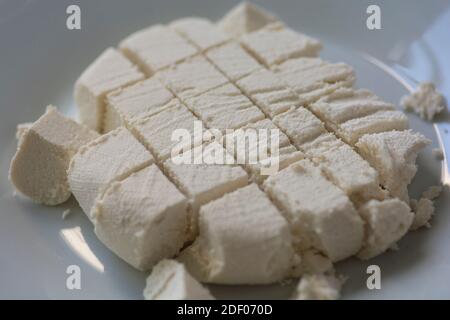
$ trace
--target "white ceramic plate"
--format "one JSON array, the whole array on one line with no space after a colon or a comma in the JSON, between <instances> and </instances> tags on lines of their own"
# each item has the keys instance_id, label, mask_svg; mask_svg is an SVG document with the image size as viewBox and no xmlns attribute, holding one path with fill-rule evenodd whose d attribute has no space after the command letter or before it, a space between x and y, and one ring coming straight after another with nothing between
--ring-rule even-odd
<instances>
[{"instance_id":1,"label":"white ceramic plate","mask_svg":"<svg viewBox=\"0 0 450 320\"><path fill-rule=\"evenodd\" d=\"M66 204L53 208L36 205L21 196L13 197L13 190L7 179L9 162L16 148L15 127L18 122L33 121L42 114L47 104L53 103L70 116L77 114L72 99L72 86L79 74L105 47L114 45L128 34L151 24L164 23L183 16L194 15L217 19L234 5L233 1L113 1L109 0L77 1L81 8L82 31L70 31L66 29L66 8L73 1L0 0L0 298L87 298L127 299L141 298L145 275L132 269L104 247L96 238L91 224L72 199ZM356 69L359 86L369 88L388 101L395 103L420 81L434 81L448 99L450 95L450 44L448 37L450 26L450 10L448 1L323 1L269 1L260 4L279 15L289 26L321 39L326 46L322 56L332 61L345 61ZM424 229L410 234L399 242L399 252L389 252L368 262L354 259L338 264L337 270L350 278L344 289L344 298L359 299L450 298L450 208L449 193L447 189L437 202L437 210L430 229ZM440 117L434 126L410 115L411 127L434 141L418 158L419 170L411 189L414 198L430 185L441 182L448 185L450 181L446 162L436 160L431 154L431 149L441 145L449 156L450 145L448 116ZM220 298L288 298L293 285L279 286L211 286L213 294ZM381 7L382 30L370 31L366 28L366 9L369 4L377 4ZM382 274L382 290L367 290L366 285L366 269L369 264L379 264ZM81 290L67 290L66 285L68 265L78 265L81 269ZM61 219L62 211L71 207L71 215L65 220Z\"/></svg>"}]
</instances>

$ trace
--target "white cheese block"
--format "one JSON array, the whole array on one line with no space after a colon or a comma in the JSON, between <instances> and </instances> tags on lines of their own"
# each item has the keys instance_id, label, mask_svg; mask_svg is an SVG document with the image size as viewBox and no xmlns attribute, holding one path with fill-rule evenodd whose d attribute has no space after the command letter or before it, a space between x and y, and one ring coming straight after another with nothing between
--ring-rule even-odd
<instances>
[{"instance_id":1,"label":"white cheese block","mask_svg":"<svg viewBox=\"0 0 450 320\"><path fill-rule=\"evenodd\" d=\"M236 81L256 71L264 69L264 68L236 42L231 42L209 50L206 54L206 56L216 67L232 81Z\"/></svg>"},{"instance_id":2,"label":"white cheese block","mask_svg":"<svg viewBox=\"0 0 450 320\"><path fill-rule=\"evenodd\" d=\"M348 143L352 145L356 144L361 137L365 134L377 133L395 130L399 130L399 131L408 129L409 125L407 116L403 112L395 110L386 110L374 113L367 116L346 121L335 128L337 134Z\"/></svg>"},{"instance_id":3,"label":"white cheese block","mask_svg":"<svg viewBox=\"0 0 450 320\"><path fill-rule=\"evenodd\" d=\"M177 254L182 247L185 240L185 233L187 226L187 218L186 199L164 175L156 165L153 164L141 170L133 173L123 180L112 182L104 192L97 200L92 211L93 215L96 235L108 248L129 264L140 270L150 270L156 263L165 258L170 258Z\"/></svg>"},{"instance_id":4,"label":"white cheese block","mask_svg":"<svg viewBox=\"0 0 450 320\"><path fill-rule=\"evenodd\" d=\"M120 50L131 60L135 63L149 76L158 71L180 62L196 54L198 50L184 38L168 27L160 25L155 25L136 32L130 35L119 44Z\"/></svg>"},{"instance_id":5,"label":"white cheese block","mask_svg":"<svg viewBox=\"0 0 450 320\"><path fill-rule=\"evenodd\" d=\"M210 292L188 273L184 265L174 260L168 260L166 259L159 262L153 269L146 281L146 286L143 292L144 298L147 300L212 300L214 299Z\"/></svg>"},{"instance_id":6,"label":"white cheese block","mask_svg":"<svg viewBox=\"0 0 450 320\"><path fill-rule=\"evenodd\" d=\"M409 199L407 187L417 172L416 159L419 152L427 145L432 142L419 133L415 133L411 130L403 131L391 131L365 135L361 137L356 145L361 155L379 172L380 178L380 182L390 193L393 197L397 197L406 202L410 201Z\"/></svg>"},{"instance_id":7,"label":"white cheese block","mask_svg":"<svg viewBox=\"0 0 450 320\"><path fill-rule=\"evenodd\" d=\"M385 102L368 90L363 89L355 90L348 88L340 88L329 95L318 100L318 101L311 105L311 110L326 122L330 122L337 124L353 119L363 117L382 110L395 110L395 105Z\"/></svg>"},{"instance_id":8,"label":"white cheese block","mask_svg":"<svg viewBox=\"0 0 450 320\"><path fill-rule=\"evenodd\" d=\"M88 217L92 219L91 210L95 203L97 196L101 195L106 187L113 181L124 179L132 173L139 170L153 162L153 158L149 152L141 145L127 129L121 127L97 138L86 145L80 148L71 161L68 170L68 179L71 190L81 207Z\"/></svg>"},{"instance_id":9,"label":"white cheese block","mask_svg":"<svg viewBox=\"0 0 450 320\"><path fill-rule=\"evenodd\" d=\"M213 128L221 130L232 129L237 129L251 122L254 122L264 118L264 114L237 88L232 84L227 84L206 92L200 95L185 100L186 106L196 114L209 128Z\"/></svg>"},{"instance_id":10,"label":"white cheese block","mask_svg":"<svg viewBox=\"0 0 450 320\"><path fill-rule=\"evenodd\" d=\"M118 127L134 121L157 113L164 109L171 100L175 97L169 90L165 88L157 78L153 77L145 80L123 89L118 90L108 94L106 107L104 131L108 132Z\"/></svg>"},{"instance_id":11,"label":"white cheese block","mask_svg":"<svg viewBox=\"0 0 450 320\"><path fill-rule=\"evenodd\" d=\"M411 95L402 97L401 102L400 102L404 109L408 111L412 111L418 114L420 117L429 121L433 120L435 116L445 110L447 106L443 95L437 91L433 83L427 82L423 82L425 83L420 83L418 87Z\"/></svg>"},{"instance_id":12,"label":"white cheese block","mask_svg":"<svg viewBox=\"0 0 450 320\"><path fill-rule=\"evenodd\" d=\"M208 20L203 18L195 17L186 17L188 18L183 18L173 21L169 26L177 32L187 39L199 49L202 51L204 51L224 43L230 40L230 36L224 31L220 28Z\"/></svg>"},{"instance_id":13,"label":"white cheese block","mask_svg":"<svg viewBox=\"0 0 450 320\"><path fill-rule=\"evenodd\" d=\"M74 96L76 103L79 109L81 122L90 128L101 132L103 129L103 121L105 105L104 101L107 94L116 89L126 86L143 79L144 75L138 70L138 68L119 52L112 48L108 48L93 62L89 66L82 74L77 81L75 85Z\"/></svg>"},{"instance_id":14,"label":"white cheese block","mask_svg":"<svg viewBox=\"0 0 450 320\"><path fill-rule=\"evenodd\" d=\"M358 253L358 257L362 259L369 259L384 252L393 245L405 235L409 229L413 220L414 216L409 207L402 201L398 199L388 199L382 201L372 200L359 208L359 212L365 223L365 238L363 246L360 252Z\"/></svg>"},{"instance_id":15,"label":"white cheese block","mask_svg":"<svg viewBox=\"0 0 450 320\"><path fill-rule=\"evenodd\" d=\"M55 107L50 106L42 116L34 123L25 127L19 137L18 148L10 164L9 177L15 188L26 196L39 203L50 205L56 205L65 202L71 195L66 173L70 160L81 146L98 137L97 133L60 114Z\"/></svg>"},{"instance_id":16,"label":"white cheese block","mask_svg":"<svg viewBox=\"0 0 450 320\"><path fill-rule=\"evenodd\" d=\"M238 37L244 34L258 30L271 23L277 22L278 20L274 15L263 9L249 2L244 1L234 7L218 22L218 26L234 37Z\"/></svg>"},{"instance_id":17,"label":"white cheese block","mask_svg":"<svg viewBox=\"0 0 450 320\"><path fill-rule=\"evenodd\" d=\"M272 72L268 70L262 70L255 72L236 82L236 84L267 116L272 117L278 114L286 111L291 108L303 105L303 101L293 92Z\"/></svg>"},{"instance_id":18,"label":"white cheese block","mask_svg":"<svg viewBox=\"0 0 450 320\"><path fill-rule=\"evenodd\" d=\"M190 273L202 282L222 284L263 284L277 282L288 276L292 267L293 254L291 236L288 224L276 208L267 197L254 183L226 195L201 207L199 221L199 236L195 242L181 253L180 260L184 262Z\"/></svg>"},{"instance_id":19,"label":"white cheese block","mask_svg":"<svg viewBox=\"0 0 450 320\"><path fill-rule=\"evenodd\" d=\"M279 64L290 59L302 57L316 57L319 53L322 47L321 43L317 40L288 28L272 28L268 26L264 28L241 36L240 42L246 50L250 53L261 63L268 67Z\"/></svg>"},{"instance_id":20,"label":"white cheese block","mask_svg":"<svg viewBox=\"0 0 450 320\"><path fill-rule=\"evenodd\" d=\"M345 193L324 178L319 168L314 165L310 160L304 159L289 166L278 173L269 177L264 183L264 187L273 201L284 211L293 231L298 248L302 250L314 248L322 252L333 261L341 260L357 253L361 247L363 238L363 223L350 200Z\"/></svg>"},{"instance_id":21,"label":"white cheese block","mask_svg":"<svg viewBox=\"0 0 450 320\"><path fill-rule=\"evenodd\" d=\"M172 100L161 112L135 122L130 126L132 131L145 146L156 156L158 160L163 161L170 157L173 150L177 147L183 148L185 147L192 147L201 144L203 136L201 122L183 105L177 100ZM183 138L179 141L177 135L172 138L172 134L176 133L176 130L188 130L185 132L190 134L190 139L186 142ZM195 134L196 123L200 125L199 131Z\"/></svg>"},{"instance_id":22,"label":"white cheese block","mask_svg":"<svg viewBox=\"0 0 450 320\"><path fill-rule=\"evenodd\" d=\"M332 275L320 274L304 274L300 280L296 288L292 299L299 300L336 300L340 298L340 292L344 281L340 278L338 278Z\"/></svg>"}]
</instances>

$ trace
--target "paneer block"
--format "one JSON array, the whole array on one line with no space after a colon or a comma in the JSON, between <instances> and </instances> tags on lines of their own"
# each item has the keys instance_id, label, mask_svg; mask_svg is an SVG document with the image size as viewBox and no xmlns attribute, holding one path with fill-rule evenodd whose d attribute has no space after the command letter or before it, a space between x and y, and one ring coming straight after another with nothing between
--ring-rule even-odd
<instances>
[{"instance_id":1,"label":"paneer block","mask_svg":"<svg viewBox=\"0 0 450 320\"><path fill-rule=\"evenodd\" d=\"M355 80L355 76L353 70L349 65L342 63L332 63L316 58L299 58L289 60L277 66L273 66L273 70L277 76L285 82L285 84L295 92L305 104L313 102L326 95L331 93L339 88L352 86Z\"/></svg>"},{"instance_id":2,"label":"paneer block","mask_svg":"<svg viewBox=\"0 0 450 320\"><path fill-rule=\"evenodd\" d=\"M158 75L165 85L182 100L185 101L189 98L192 98L213 89L228 83L230 81L208 61L200 55L161 72Z\"/></svg>"},{"instance_id":3,"label":"paneer block","mask_svg":"<svg viewBox=\"0 0 450 320\"><path fill-rule=\"evenodd\" d=\"M180 62L196 54L198 50L184 38L168 27L160 25L155 25L148 28L135 32L122 41L119 45L121 51L131 60L135 63L149 76L153 75L156 72Z\"/></svg>"},{"instance_id":4,"label":"paneer block","mask_svg":"<svg viewBox=\"0 0 450 320\"><path fill-rule=\"evenodd\" d=\"M179 259L184 262L189 272L202 282L222 284L264 284L277 282L287 277L290 273L293 257L292 240L287 222L267 197L254 183L226 195L201 207L199 221L199 236L193 244L182 252Z\"/></svg>"},{"instance_id":5,"label":"paneer block","mask_svg":"<svg viewBox=\"0 0 450 320\"><path fill-rule=\"evenodd\" d=\"M409 207L402 201L398 199L388 199L383 201L373 200L370 201L359 209L360 214L365 223L365 238L363 246L360 252L358 253L358 257L362 259L369 259L384 252L393 245L405 235L411 226L414 216Z\"/></svg>"},{"instance_id":6,"label":"paneer block","mask_svg":"<svg viewBox=\"0 0 450 320\"><path fill-rule=\"evenodd\" d=\"M185 233L187 226L187 218L186 199L164 175L156 165L154 164L133 173L123 180L112 182L97 200L92 211L96 235L108 248L129 264L140 270L149 270L162 259L170 258L177 254L182 247L185 240Z\"/></svg>"},{"instance_id":7,"label":"paneer block","mask_svg":"<svg viewBox=\"0 0 450 320\"><path fill-rule=\"evenodd\" d=\"M215 128L220 130L233 129L237 129L251 122L254 122L264 118L264 114L237 88L232 84L226 84L189 99L185 100L186 106L195 113L198 117L202 119L209 128Z\"/></svg>"},{"instance_id":8,"label":"paneer block","mask_svg":"<svg viewBox=\"0 0 450 320\"><path fill-rule=\"evenodd\" d=\"M90 219L93 219L91 211L97 197L102 194L105 189L111 182L124 179L132 173L137 171L150 164L154 161L152 156L134 137L126 128L122 127L101 136L80 148L71 161L68 170L68 179L71 190L83 210Z\"/></svg>"},{"instance_id":9,"label":"paneer block","mask_svg":"<svg viewBox=\"0 0 450 320\"><path fill-rule=\"evenodd\" d=\"M108 132L118 127L149 116L157 113L164 109L175 96L167 89L163 86L159 79L153 77L123 89L118 90L108 94L107 99L104 131Z\"/></svg>"},{"instance_id":10,"label":"paneer block","mask_svg":"<svg viewBox=\"0 0 450 320\"><path fill-rule=\"evenodd\" d=\"M335 129L339 136L351 145L356 144L361 137L366 134L378 133L395 130L399 130L399 131L408 129L409 125L407 116L403 112L394 110L387 110L385 111L379 111L370 115L360 118L352 119L341 124Z\"/></svg>"},{"instance_id":11,"label":"paneer block","mask_svg":"<svg viewBox=\"0 0 450 320\"><path fill-rule=\"evenodd\" d=\"M118 51L112 48L108 48L93 62L88 67L81 75L76 82L74 92L74 98L79 110L80 121L88 127L102 133L105 109L105 97L110 92L134 83L140 80L144 79L144 75L139 71L137 67Z\"/></svg>"},{"instance_id":12,"label":"paneer block","mask_svg":"<svg viewBox=\"0 0 450 320\"><path fill-rule=\"evenodd\" d=\"M301 278L296 288L292 299L299 300L335 300L339 299L342 286L343 280L332 275L318 274L304 274Z\"/></svg>"},{"instance_id":13,"label":"paneer block","mask_svg":"<svg viewBox=\"0 0 450 320\"><path fill-rule=\"evenodd\" d=\"M226 32L234 37L238 37L244 34L258 30L271 23L278 22L278 20L275 16L263 9L251 3L244 1L234 7L218 22L218 26Z\"/></svg>"},{"instance_id":14,"label":"paneer block","mask_svg":"<svg viewBox=\"0 0 450 320\"><path fill-rule=\"evenodd\" d=\"M226 77L232 81L236 81L252 73L264 68L236 42L231 42L209 50L206 54L206 56Z\"/></svg>"},{"instance_id":15,"label":"paneer block","mask_svg":"<svg viewBox=\"0 0 450 320\"><path fill-rule=\"evenodd\" d=\"M361 137L356 145L361 155L379 172L380 178L380 182L390 193L393 197L397 197L408 203L409 199L407 187L417 172L417 167L415 163L419 152L432 142L419 133L415 133L411 130L403 131L391 131L365 135Z\"/></svg>"},{"instance_id":16,"label":"paneer block","mask_svg":"<svg viewBox=\"0 0 450 320\"><path fill-rule=\"evenodd\" d=\"M310 161L305 159L293 164L268 178L264 183L264 187L275 204L284 211L295 238L296 246L300 251L313 248L322 252L333 261L338 261L356 254L361 247L364 234L363 223L352 203L343 191L324 178L319 168Z\"/></svg>"},{"instance_id":17,"label":"paneer block","mask_svg":"<svg viewBox=\"0 0 450 320\"><path fill-rule=\"evenodd\" d=\"M17 190L34 201L46 205L56 205L65 202L72 194L67 179L67 170L70 160L81 146L98 137L97 133L60 114L55 107L49 106L46 111L37 121L30 125L20 134L17 151L11 162L9 172L9 179Z\"/></svg>"},{"instance_id":18,"label":"paneer block","mask_svg":"<svg viewBox=\"0 0 450 320\"><path fill-rule=\"evenodd\" d=\"M131 125L131 129L138 138L140 142L146 146L161 162L170 157L173 150L178 147L182 148L187 147L189 148L201 144L203 137L203 132L202 123L183 105L177 99L165 108L161 112L137 121ZM182 140L178 141L178 135L176 135L176 130L184 130L191 135L189 141ZM195 132L196 124L199 126L198 132Z\"/></svg>"},{"instance_id":19,"label":"paneer block","mask_svg":"<svg viewBox=\"0 0 450 320\"><path fill-rule=\"evenodd\" d=\"M326 122L331 122L337 125L349 120L366 116L382 110L395 110L395 106L393 104L385 102L368 90L362 89L356 90L348 88L341 88L330 94L320 99L311 105L311 110Z\"/></svg>"},{"instance_id":20,"label":"paneer block","mask_svg":"<svg viewBox=\"0 0 450 320\"><path fill-rule=\"evenodd\" d=\"M170 25L170 27L187 39L199 49L199 50L204 51L224 43L230 40L230 36L220 28L212 23L208 20L203 18L195 17L187 17L189 18L184 18L173 21Z\"/></svg>"},{"instance_id":21,"label":"paneer block","mask_svg":"<svg viewBox=\"0 0 450 320\"><path fill-rule=\"evenodd\" d=\"M268 67L279 64L293 58L306 57L316 57L321 49L322 47L321 43L317 40L288 28L274 28L267 26L264 28L241 36L240 42L244 48L263 64Z\"/></svg>"},{"instance_id":22,"label":"paneer block","mask_svg":"<svg viewBox=\"0 0 450 320\"><path fill-rule=\"evenodd\" d=\"M174 260L165 259L159 262L153 269L146 281L146 286L143 292L144 298L147 300L212 300L214 299L210 292L188 273L184 265Z\"/></svg>"},{"instance_id":23,"label":"paneer block","mask_svg":"<svg viewBox=\"0 0 450 320\"><path fill-rule=\"evenodd\" d=\"M268 70L260 70L251 74L240 80L236 84L268 117L273 117L278 114L286 111L291 108L303 105L303 101L293 92L272 72Z\"/></svg>"}]
</instances>

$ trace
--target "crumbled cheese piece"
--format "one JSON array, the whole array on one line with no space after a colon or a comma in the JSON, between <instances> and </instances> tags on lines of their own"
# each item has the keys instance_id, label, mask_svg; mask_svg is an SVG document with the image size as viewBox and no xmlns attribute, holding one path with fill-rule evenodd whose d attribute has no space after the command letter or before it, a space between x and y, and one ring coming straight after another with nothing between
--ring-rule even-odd
<instances>
[{"instance_id":1,"label":"crumbled cheese piece","mask_svg":"<svg viewBox=\"0 0 450 320\"><path fill-rule=\"evenodd\" d=\"M418 201L414 201L411 206L414 212L414 219L410 227L410 230L414 231L424 226L429 228L431 226L429 222L434 214L435 209L433 201L427 198L422 198Z\"/></svg>"},{"instance_id":2,"label":"crumbled cheese piece","mask_svg":"<svg viewBox=\"0 0 450 320\"><path fill-rule=\"evenodd\" d=\"M154 164L133 173L123 180L111 182L102 195L98 197L92 212L97 237L112 251L128 263L140 270L150 270L156 263L165 258L170 258L177 254L185 242L185 233L187 226L186 198L177 189L164 175L157 166Z\"/></svg>"},{"instance_id":3,"label":"crumbled cheese piece","mask_svg":"<svg viewBox=\"0 0 450 320\"><path fill-rule=\"evenodd\" d=\"M401 102L400 102L404 109L408 111L412 111L420 115L420 117L429 121L432 121L436 115L440 113L446 109L446 104L445 99L443 95L437 91L433 83L427 82L423 82L425 83L420 83L417 89L411 95L402 97Z\"/></svg>"},{"instance_id":4,"label":"crumbled cheese piece","mask_svg":"<svg viewBox=\"0 0 450 320\"><path fill-rule=\"evenodd\" d=\"M32 125L34 123L28 122L26 123L21 123L17 125L16 132L16 138L18 141L18 145L19 143L20 145L21 139Z\"/></svg>"},{"instance_id":5,"label":"crumbled cheese piece","mask_svg":"<svg viewBox=\"0 0 450 320\"><path fill-rule=\"evenodd\" d=\"M254 183L226 195L201 207L199 221L199 236L195 242L181 253L180 260L184 262L190 273L203 282L223 284L264 284L280 281L289 275L292 265L293 253L291 236L287 222L267 197Z\"/></svg>"},{"instance_id":6,"label":"crumbled cheese piece","mask_svg":"<svg viewBox=\"0 0 450 320\"><path fill-rule=\"evenodd\" d=\"M335 300L339 299L342 286L345 280L331 275L319 274L304 274L301 278L293 296L292 299L299 300Z\"/></svg>"},{"instance_id":7,"label":"crumbled cheese piece","mask_svg":"<svg viewBox=\"0 0 450 320\"><path fill-rule=\"evenodd\" d=\"M285 211L286 217L290 224L299 246L305 249L314 248L322 252L333 261L338 261L353 255L361 248L363 237L363 223L351 202L344 192L324 178L319 168L315 167L309 160L305 159L295 163L268 178L264 183L264 188L276 204Z\"/></svg>"},{"instance_id":8,"label":"crumbled cheese piece","mask_svg":"<svg viewBox=\"0 0 450 320\"><path fill-rule=\"evenodd\" d=\"M359 209L360 214L365 223L365 240L362 248L357 256L362 259L369 259L384 252L405 235L413 222L414 216L409 207L401 200L394 198L381 201L375 200L371 200Z\"/></svg>"},{"instance_id":9,"label":"crumbled cheese piece","mask_svg":"<svg viewBox=\"0 0 450 320\"><path fill-rule=\"evenodd\" d=\"M240 41L244 48L254 56L259 61L268 67L279 64L290 59L302 57L316 57L321 49L322 47L321 43L317 40L303 34L294 31L288 28L272 28L268 26L264 28L251 33L246 34L241 37Z\"/></svg>"},{"instance_id":10,"label":"crumbled cheese piece","mask_svg":"<svg viewBox=\"0 0 450 320\"><path fill-rule=\"evenodd\" d=\"M143 79L144 75L127 59L119 52L112 48L108 48L84 71L77 81L75 85L74 95L76 103L79 109L81 122L90 128L101 132L103 129L103 120L105 108L104 100L108 93L119 88L126 86Z\"/></svg>"},{"instance_id":11,"label":"crumbled cheese piece","mask_svg":"<svg viewBox=\"0 0 450 320\"><path fill-rule=\"evenodd\" d=\"M409 197L407 187L417 172L416 160L418 153L431 142L421 134L412 132L410 129L405 131L391 131L365 135L360 138L356 146L361 154L378 172L380 176L380 183L387 188L392 196L397 197L406 202L408 202Z\"/></svg>"},{"instance_id":12,"label":"crumbled cheese piece","mask_svg":"<svg viewBox=\"0 0 450 320\"><path fill-rule=\"evenodd\" d=\"M251 3L244 1L232 9L218 22L218 26L234 37L238 37L244 34L258 30L271 23L277 22L278 20L275 16L263 9Z\"/></svg>"},{"instance_id":13,"label":"crumbled cheese piece","mask_svg":"<svg viewBox=\"0 0 450 320\"><path fill-rule=\"evenodd\" d=\"M167 260L167 259L159 262L153 269L146 281L146 286L143 292L144 298L147 300L210 300L214 299L210 292L188 273L184 265L174 260Z\"/></svg>"},{"instance_id":14,"label":"crumbled cheese piece","mask_svg":"<svg viewBox=\"0 0 450 320\"><path fill-rule=\"evenodd\" d=\"M80 148L76 155L71 160L67 173L70 187L74 195L81 207L88 217L92 219L91 210L95 203L95 200L113 180L120 180L150 164L154 161L151 155L134 137L127 129L121 127L106 134L94 140L88 144Z\"/></svg>"},{"instance_id":15,"label":"crumbled cheese piece","mask_svg":"<svg viewBox=\"0 0 450 320\"><path fill-rule=\"evenodd\" d=\"M64 220L68 219L66 218L71 214L71 210L69 209L67 209L63 211L62 215L62 219Z\"/></svg>"},{"instance_id":16,"label":"crumbled cheese piece","mask_svg":"<svg viewBox=\"0 0 450 320\"><path fill-rule=\"evenodd\" d=\"M9 177L16 189L36 202L48 205L56 205L65 202L71 195L66 173L70 160L81 146L96 138L98 134L59 113L55 107L48 107L46 112L21 135L17 150L10 164Z\"/></svg>"},{"instance_id":17,"label":"crumbled cheese piece","mask_svg":"<svg viewBox=\"0 0 450 320\"><path fill-rule=\"evenodd\" d=\"M131 60L135 63L149 76L159 71L182 61L196 54L198 50L180 35L170 28L160 25L155 25L148 28L135 32L122 41L119 46L122 52Z\"/></svg>"},{"instance_id":18,"label":"crumbled cheese piece","mask_svg":"<svg viewBox=\"0 0 450 320\"><path fill-rule=\"evenodd\" d=\"M444 153L442 149L440 148L433 148L432 151L432 155L438 160L443 160L444 158Z\"/></svg>"}]
</instances>

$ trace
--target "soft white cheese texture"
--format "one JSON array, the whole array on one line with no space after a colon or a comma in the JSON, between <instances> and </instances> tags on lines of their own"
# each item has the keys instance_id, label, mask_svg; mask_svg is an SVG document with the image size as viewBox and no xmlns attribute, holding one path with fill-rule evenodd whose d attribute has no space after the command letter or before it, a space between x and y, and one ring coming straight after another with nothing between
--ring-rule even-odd
<instances>
[{"instance_id":1,"label":"soft white cheese texture","mask_svg":"<svg viewBox=\"0 0 450 320\"><path fill-rule=\"evenodd\" d=\"M292 299L299 300L335 300L339 299L340 295L340 291L343 283L344 282L342 278L338 278L332 275L316 274L307 274L302 276L296 288Z\"/></svg>"},{"instance_id":2,"label":"soft white cheese texture","mask_svg":"<svg viewBox=\"0 0 450 320\"><path fill-rule=\"evenodd\" d=\"M418 114L420 117L429 121L432 121L436 115L440 113L447 108L444 96L437 91L433 83L427 82L418 84L420 85L417 88L411 95L402 97L401 102L400 102L404 109L408 111L412 111Z\"/></svg>"}]
</instances>

